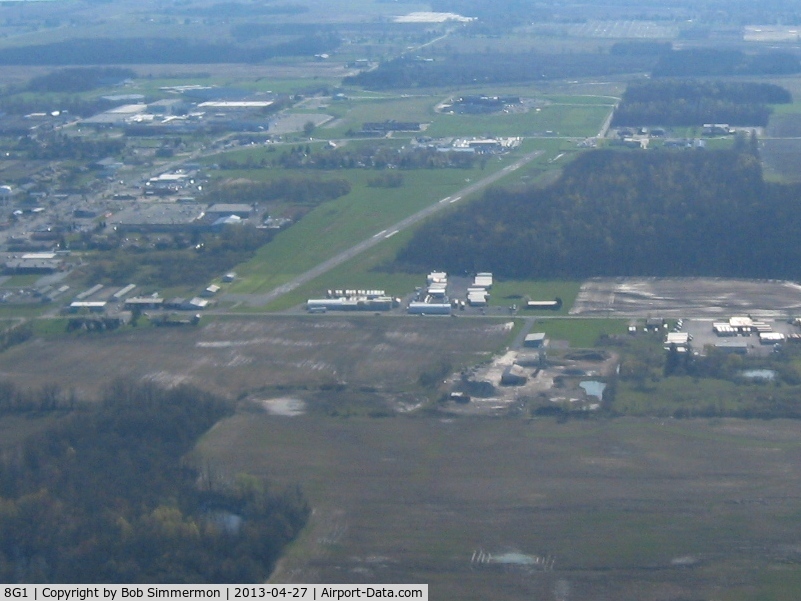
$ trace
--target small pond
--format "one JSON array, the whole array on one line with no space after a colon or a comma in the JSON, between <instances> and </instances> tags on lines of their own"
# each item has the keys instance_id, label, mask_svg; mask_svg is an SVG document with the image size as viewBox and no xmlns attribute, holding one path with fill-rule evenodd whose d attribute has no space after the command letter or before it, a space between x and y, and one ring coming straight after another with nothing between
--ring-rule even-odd
<instances>
[{"instance_id":1,"label":"small pond","mask_svg":"<svg viewBox=\"0 0 801 601\"><path fill-rule=\"evenodd\" d=\"M582 381L579 385L585 392L589 396L594 396L600 400L602 400L603 391L606 387L606 383L598 381L592 380Z\"/></svg>"}]
</instances>

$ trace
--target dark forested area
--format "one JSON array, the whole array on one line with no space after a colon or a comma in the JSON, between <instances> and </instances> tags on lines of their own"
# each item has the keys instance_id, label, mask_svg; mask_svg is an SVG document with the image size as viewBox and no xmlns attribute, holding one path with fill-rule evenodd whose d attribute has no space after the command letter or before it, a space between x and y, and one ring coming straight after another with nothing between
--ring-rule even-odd
<instances>
[{"instance_id":1,"label":"dark forested area","mask_svg":"<svg viewBox=\"0 0 801 601\"><path fill-rule=\"evenodd\" d=\"M481 53L454 54L427 61L409 57L403 57L385 62L377 69L360 73L344 79L344 85L356 85L377 89L384 89L492 83L522 82L553 78L598 77L616 74L650 71L657 57L650 55L618 55L591 53L561 54L545 54L525 52L503 54Z\"/></svg>"},{"instance_id":2,"label":"dark forested area","mask_svg":"<svg viewBox=\"0 0 801 601\"><path fill-rule=\"evenodd\" d=\"M483 199L423 226L397 257L398 265L428 269L434 266L454 272L492 271L501 277L574 279L593 276L712 276L798 279L801 275L801 244L798 236L801 226L801 186L765 183L758 158L748 152L724 151L671 151L626 152L602 150L585 153L567 166L561 178L547 189L490 189Z\"/></svg>"},{"instance_id":3,"label":"dark forested area","mask_svg":"<svg viewBox=\"0 0 801 601\"><path fill-rule=\"evenodd\" d=\"M801 62L798 57L786 52L774 52L754 54L747 54L739 50L699 48L676 50L661 55L653 71L655 77L735 76L740 75L774 75L791 74L801 72Z\"/></svg>"},{"instance_id":4,"label":"dark forested area","mask_svg":"<svg viewBox=\"0 0 801 601\"><path fill-rule=\"evenodd\" d=\"M758 83L684 81L671 79L634 83L629 85L613 117L613 126L663 125L668 126L698 126L708 123L725 123L733 125L766 126L771 112L769 104L792 103L792 95L778 85Z\"/></svg>"},{"instance_id":5,"label":"dark forested area","mask_svg":"<svg viewBox=\"0 0 801 601\"><path fill-rule=\"evenodd\" d=\"M273 493L253 478L242 477L235 483L223 485L208 474L201 474L182 459L202 433L233 410L227 402L188 386L166 389L150 384L116 381L108 387L100 404L79 406L53 428L15 449L7 449L0 458L0 578L1 582L184 583L260 582L268 576L284 545L297 534L308 516L308 507L298 491Z\"/></svg>"},{"instance_id":6,"label":"dark forested area","mask_svg":"<svg viewBox=\"0 0 801 601\"><path fill-rule=\"evenodd\" d=\"M178 38L83 38L32 46L0 48L0 65L37 65L162 64L253 63L276 57L287 56L310 56L320 53L333 51L341 42L336 35L324 34L305 36L279 44L256 46L244 46L233 44L194 41Z\"/></svg>"},{"instance_id":7,"label":"dark forested area","mask_svg":"<svg viewBox=\"0 0 801 601\"><path fill-rule=\"evenodd\" d=\"M94 67L92 68L78 68L60 69L47 74L32 78L26 87L27 91L38 92L50 92L73 93L91 90L98 87L116 84L125 79L132 79L136 77L136 73L130 69L115 67Z\"/></svg>"},{"instance_id":8,"label":"dark forested area","mask_svg":"<svg viewBox=\"0 0 801 601\"><path fill-rule=\"evenodd\" d=\"M204 202L221 202L254 203L276 200L282 200L302 204L315 206L324 202L335 199L349 193L351 189L351 185L349 181L343 178L327 179L315 178L299 178L282 178L260 182L238 180L212 186L203 196Z\"/></svg>"},{"instance_id":9,"label":"dark forested area","mask_svg":"<svg viewBox=\"0 0 801 601\"><path fill-rule=\"evenodd\" d=\"M102 159L108 156L117 155L125 148L125 141L118 139L88 139L76 136L69 136L62 133L54 132L34 138L30 136L22 137L18 142L15 150L22 152L31 160L58 160L62 159L75 160L95 160Z\"/></svg>"}]
</instances>

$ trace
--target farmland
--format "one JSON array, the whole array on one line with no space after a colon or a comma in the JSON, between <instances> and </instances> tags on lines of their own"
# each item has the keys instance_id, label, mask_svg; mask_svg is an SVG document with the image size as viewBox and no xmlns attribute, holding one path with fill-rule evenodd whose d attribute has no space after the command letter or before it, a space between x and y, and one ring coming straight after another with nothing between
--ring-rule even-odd
<instances>
[{"instance_id":1,"label":"farmland","mask_svg":"<svg viewBox=\"0 0 801 601\"><path fill-rule=\"evenodd\" d=\"M446 320L428 322L386 317L361 319L322 318L308 317L221 317L199 328L133 328L104 335L41 336L28 345L17 346L0 355L0 377L24 387L29 383L56 384L66 390L73 390L82 398L93 398L114 377L142 379L168 385L186 383L234 398L283 390L306 391L311 395L339 389L344 400L351 393L367 391L377 407L394 407L394 395L407 395L415 405L426 400L429 393L417 384L420 374L443 362L455 368L483 360L503 346L509 335L508 322L472 320L464 324ZM41 373L41 365L49 365L48 373L59 375L52 379Z\"/></svg>"},{"instance_id":2,"label":"farmland","mask_svg":"<svg viewBox=\"0 0 801 601\"><path fill-rule=\"evenodd\" d=\"M274 582L428 582L433 598L487 599L559 598L554 591L569 590L570 599L588 600L690 598L757 599L759 590L787 596L799 580L795 562L801 484L793 467L800 457L797 422L687 422L622 419L611 422L574 422L449 419L325 420L309 416L285 417L251 412L223 422L200 443L199 452L228 471L249 470L281 483L300 482L316 509L307 531L290 551L273 577Z\"/></svg>"}]
</instances>

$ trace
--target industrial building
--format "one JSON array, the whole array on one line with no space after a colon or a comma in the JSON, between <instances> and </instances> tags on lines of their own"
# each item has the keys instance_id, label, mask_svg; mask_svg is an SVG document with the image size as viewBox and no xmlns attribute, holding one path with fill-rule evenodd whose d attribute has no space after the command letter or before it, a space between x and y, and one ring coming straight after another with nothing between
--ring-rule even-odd
<instances>
[{"instance_id":1,"label":"industrial building","mask_svg":"<svg viewBox=\"0 0 801 601\"><path fill-rule=\"evenodd\" d=\"M203 211L199 205L179 203L138 203L119 212L108 219L106 224L121 231L152 232L165 232L184 231L201 228L203 224L197 220L203 215Z\"/></svg>"},{"instance_id":2,"label":"industrial building","mask_svg":"<svg viewBox=\"0 0 801 601\"><path fill-rule=\"evenodd\" d=\"M731 338L714 343L714 348L722 352L733 354L748 354L748 343L746 340L738 339L731 340Z\"/></svg>"},{"instance_id":3,"label":"industrial building","mask_svg":"<svg viewBox=\"0 0 801 601\"><path fill-rule=\"evenodd\" d=\"M164 302L163 306L168 309L183 311L197 311L206 309L210 303L210 300L198 297L194 297L188 300L181 297L177 297Z\"/></svg>"},{"instance_id":4,"label":"industrial building","mask_svg":"<svg viewBox=\"0 0 801 601\"><path fill-rule=\"evenodd\" d=\"M200 295L201 297L208 298L215 296L221 289L220 285L212 284L203 290Z\"/></svg>"},{"instance_id":5,"label":"industrial building","mask_svg":"<svg viewBox=\"0 0 801 601\"><path fill-rule=\"evenodd\" d=\"M528 378L527 373L521 365L513 364L505 368L502 374L500 382L501 386L521 386L527 383Z\"/></svg>"},{"instance_id":6,"label":"industrial building","mask_svg":"<svg viewBox=\"0 0 801 601\"><path fill-rule=\"evenodd\" d=\"M81 300L77 301L73 301L69 306L67 310L71 313L89 312L94 313L101 313L105 311L107 303L106 301L86 301Z\"/></svg>"},{"instance_id":7,"label":"industrial building","mask_svg":"<svg viewBox=\"0 0 801 601\"><path fill-rule=\"evenodd\" d=\"M157 296L148 296L144 297L132 297L125 300L124 307L129 310L137 309L141 310L148 309L158 309L164 306L165 299Z\"/></svg>"},{"instance_id":8,"label":"industrial building","mask_svg":"<svg viewBox=\"0 0 801 601\"><path fill-rule=\"evenodd\" d=\"M474 278L473 285L474 287L483 288L490 290L493 285L493 274L490 272L482 272L477 274Z\"/></svg>"},{"instance_id":9,"label":"industrial building","mask_svg":"<svg viewBox=\"0 0 801 601\"><path fill-rule=\"evenodd\" d=\"M5 262L5 271L12 274L39 273L51 273L60 269L64 263L63 258L54 253L27 253L19 257L12 258Z\"/></svg>"},{"instance_id":10,"label":"industrial building","mask_svg":"<svg viewBox=\"0 0 801 601\"><path fill-rule=\"evenodd\" d=\"M786 337L783 333L777 332L760 332L758 333L760 344L766 345L769 344L780 344L785 341Z\"/></svg>"},{"instance_id":11,"label":"industrial building","mask_svg":"<svg viewBox=\"0 0 801 601\"><path fill-rule=\"evenodd\" d=\"M527 301L525 308L532 310L560 310L562 303L558 300L554 300L552 301Z\"/></svg>"},{"instance_id":12,"label":"industrial building","mask_svg":"<svg viewBox=\"0 0 801 601\"><path fill-rule=\"evenodd\" d=\"M241 203L216 203L208 207L205 211L206 215L214 218L225 217L232 215L239 217L241 219L246 219L250 217L254 210L252 205Z\"/></svg>"},{"instance_id":13,"label":"industrial building","mask_svg":"<svg viewBox=\"0 0 801 601\"><path fill-rule=\"evenodd\" d=\"M467 303L473 307L483 307L487 306L489 294L484 288L469 288L467 292Z\"/></svg>"},{"instance_id":14,"label":"industrial building","mask_svg":"<svg viewBox=\"0 0 801 601\"><path fill-rule=\"evenodd\" d=\"M667 350L674 348L679 352L690 352L690 335L685 332L672 332L667 334L664 344L664 349Z\"/></svg>"}]
</instances>

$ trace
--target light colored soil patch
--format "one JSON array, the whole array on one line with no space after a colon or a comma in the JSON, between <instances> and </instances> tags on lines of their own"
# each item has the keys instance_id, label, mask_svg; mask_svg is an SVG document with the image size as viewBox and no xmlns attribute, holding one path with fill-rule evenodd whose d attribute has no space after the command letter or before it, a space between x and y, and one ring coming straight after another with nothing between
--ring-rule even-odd
<instances>
[{"instance_id":1,"label":"light colored soil patch","mask_svg":"<svg viewBox=\"0 0 801 601\"><path fill-rule=\"evenodd\" d=\"M290 417L294 417L306 413L306 405L304 401L299 399L286 397L280 397L282 398L267 399L260 402L269 414L274 415Z\"/></svg>"},{"instance_id":2,"label":"light colored soil patch","mask_svg":"<svg viewBox=\"0 0 801 601\"><path fill-rule=\"evenodd\" d=\"M713 278L594 278L584 283L570 314L577 315L607 317L727 317L732 315L747 314L761 318L778 318L801 312L801 286L792 282L772 280L732 280Z\"/></svg>"}]
</instances>

